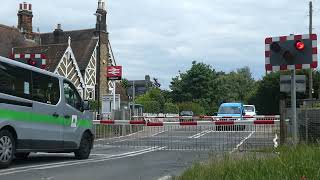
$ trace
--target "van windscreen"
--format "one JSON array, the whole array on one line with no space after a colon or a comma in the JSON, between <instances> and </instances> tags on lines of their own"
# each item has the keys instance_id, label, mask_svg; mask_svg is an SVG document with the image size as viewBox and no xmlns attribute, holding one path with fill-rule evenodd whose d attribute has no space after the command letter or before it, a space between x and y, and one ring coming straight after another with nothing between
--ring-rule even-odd
<instances>
[{"instance_id":1,"label":"van windscreen","mask_svg":"<svg viewBox=\"0 0 320 180\"><path fill-rule=\"evenodd\" d=\"M225 107L220 107L218 113L219 114L241 114L241 112L240 107L230 106L226 107L228 106L223 106Z\"/></svg>"}]
</instances>

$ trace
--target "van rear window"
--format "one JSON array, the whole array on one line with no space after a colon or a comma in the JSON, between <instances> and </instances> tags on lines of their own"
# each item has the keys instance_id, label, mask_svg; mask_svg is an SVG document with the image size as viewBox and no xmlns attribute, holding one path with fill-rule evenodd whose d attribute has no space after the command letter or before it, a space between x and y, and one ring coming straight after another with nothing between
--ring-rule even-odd
<instances>
[{"instance_id":1,"label":"van rear window","mask_svg":"<svg viewBox=\"0 0 320 180\"><path fill-rule=\"evenodd\" d=\"M9 64L1 62L0 63L0 92L2 93L28 99L31 99L31 81L31 72L25 69Z\"/></svg>"},{"instance_id":2,"label":"van rear window","mask_svg":"<svg viewBox=\"0 0 320 180\"><path fill-rule=\"evenodd\" d=\"M57 104L60 98L59 82L58 78L53 77L43 74L35 72L10 64L5 63L0 61L0 92L6 94L15 96L40 102L55 105Z\"/></svg>"}]
</instances>

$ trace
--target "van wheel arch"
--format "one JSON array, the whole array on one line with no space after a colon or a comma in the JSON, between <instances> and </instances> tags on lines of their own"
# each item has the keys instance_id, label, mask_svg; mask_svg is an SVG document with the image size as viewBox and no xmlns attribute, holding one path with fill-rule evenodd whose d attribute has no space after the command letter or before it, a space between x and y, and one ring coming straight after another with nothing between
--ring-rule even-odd
<instances>
[{"instance_id":1,"label":"van wheel arch","mask_svg":"<svg viewBox=\"0 0 320 180\"><path fill-rule=\"evenodd\" d=\"M89 157L91 150L93 147L94 140L93 138L93 134L89 131L91 130L86 130L82 135L79 147L80 148L75 151L74 150L75 156L78 159L87 159Z\"/></svg>"},{"instance_id":2,"label":"van wheel arch","mask_svg":"<svg viewBox=\"0 0 320 180\"><path fill-rule=\"evenodd\" d=\"M12 135L15 141L16 145L17 148L17 135L16 131L12 126L8 125L6 126L4 126L4 127L0 129L0 133L2 130L6 130L9 131Z\"/></svg>"}]
</instances>

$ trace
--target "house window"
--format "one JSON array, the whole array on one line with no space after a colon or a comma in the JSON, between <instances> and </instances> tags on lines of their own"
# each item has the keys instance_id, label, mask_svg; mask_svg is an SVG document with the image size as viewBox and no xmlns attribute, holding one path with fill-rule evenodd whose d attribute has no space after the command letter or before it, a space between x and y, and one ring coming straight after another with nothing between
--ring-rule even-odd
<instances>
[{"instance_id":1,"label":"house window","mask_svg":"<svg viewBox=\"0 0 320 180\"><path fill-rule=\"evenodd\" d=\"M93 99L93 92L90 91L89 94L89 99Z\"/></svg>"}]
</instances>

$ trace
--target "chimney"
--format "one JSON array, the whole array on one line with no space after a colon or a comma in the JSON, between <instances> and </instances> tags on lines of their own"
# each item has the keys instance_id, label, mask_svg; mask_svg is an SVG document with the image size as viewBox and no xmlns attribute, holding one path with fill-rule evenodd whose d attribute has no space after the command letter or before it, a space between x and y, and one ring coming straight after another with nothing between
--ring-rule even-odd
<instances>
[{"instance_id":1,"label":"chimney","mask_svg":"<svg viewBox=\"0 0 320 180\"><path fill-rule=\"evenodd\" d=\"M54 43L55 43L57 44L62 43L64 35L64 32L63 32L61 24L57 24L57 28L55 29L53 33L54 35Z\"/></svg>"},{"instance_id":2,"label":"chimney","mask_svg":"<svg viewBox=\"0 0 320 180\"><path fill-rule=\"evenodd\" d=\"M106 9L105 0L98 0L98 6L97 10L95 14L97 16L96 19L96 31L98 31L107 32L106 17L107 13Z\"/></svg>"},{"instance_id":3,"label":"chimney","mask_svg":"<svg viewBox=\"0 0 320 180\"><path fill-rule=\"evenodd\" d=\"M19 5L18 16L18 29L23 32L28 39L32 39L33 35L32 20L33 16L32 9L32 4L29 4L25 2L23 2L23 3Z\"/></svg>"}]
</instances>

